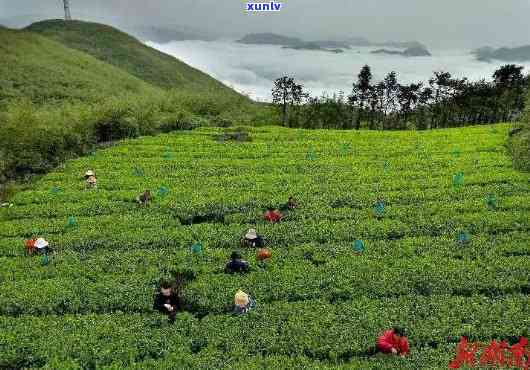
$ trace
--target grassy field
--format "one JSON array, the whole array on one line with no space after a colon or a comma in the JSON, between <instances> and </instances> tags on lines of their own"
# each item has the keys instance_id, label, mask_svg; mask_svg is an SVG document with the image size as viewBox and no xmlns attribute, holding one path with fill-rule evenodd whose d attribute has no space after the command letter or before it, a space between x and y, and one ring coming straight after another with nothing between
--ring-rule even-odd
<instances>
[{"instance_id":1,"label":"grassy field","mask_svg":"<svg viewBox=\"0 0 530 370\"><path fill-rule=\"evenodd\" d=\"M213 137L220 129L203 129L125 141L119 145L67 163L38 182L33 189L15 195L12 207L0 209L0 368L42 367L57 368L301 368L411 369L446 369L461 334L482 342L530 335L530 177L513 169L504 147L508 124L421 132L354 132L289 130L275 127L251 128L252 142L219 142ZM195 277L184 291L192 312L180 313L173 327L151 309L156 282L172 270L186 271ZM252 272L244 276L226 276L221 269L243 234L253 225L266 239L274 257L268 263L256 263L254 250L243 250L244 257L251 262ZM396 323L408 328L411 354L405 358L378 356L367 358L362 355L380 332ZM35 233L48 239L56 250L48 265L42 266L40 257L24 257L23 240ZM282 222L272 226L261 219L266 205L283 203L292 194L301 205ZM235 317L226 312L238 288L253 294L258 306L247 315ZM99 189L85 192L81 176L88 167L97 171ZM147 188L158 194L147 209L134 204L134 197ZM178 221L199 215L215 215L210 222L186 225ZM203 256L191 255L190 245L197 240L204 244ZM366 249L361 255L353 252L352 243L363 239ZM376 216L373 204L383 199L385 210ZM459 234L470 236L467 243L458 242ZM69 217L74 217L78 226L67 226Z\"/></svg>"},{"instance_id":2,"label":"grassy field","mask_svg":"<svg viewBox=\"0 0 530 370\"><path fill-rule=\"evenodd\" d=\"M102 62L87 54L68 48L57 42L33 33L4 29L0 29L0 109L5 107L11 101L22 98L26 98L37 104L56 104L66 101L87 103L100 101L108 97L130 94L147 94L156 91L154 87L122 70Z\"/></svg>"},{"instance_id":3,"label":"grassy field","mask_svg":"<svg viewBox=\"0 0 530 370\"><path fill-rule=\"evenodd\" d=\"M38 33L61 43L70 48L84 52L100 60L117 67L153 85L166 89L185 89L191 92L205 92L213 90L219 90L226 94L236 95L235 91L230 89L208 75L170 56L146 46L133 37L112 27L96 23L77 21L73 21L66 23L62 20L50 20L35 23L25 29L28 31Z\"/></svg>"}]
</instances>

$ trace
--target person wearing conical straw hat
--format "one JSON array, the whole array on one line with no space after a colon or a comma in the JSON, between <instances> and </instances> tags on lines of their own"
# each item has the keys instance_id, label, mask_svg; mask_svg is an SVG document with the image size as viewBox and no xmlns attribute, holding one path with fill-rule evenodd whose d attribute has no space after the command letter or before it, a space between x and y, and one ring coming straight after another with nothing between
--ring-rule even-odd
<instances>
[{"instance_id":1,"label":"person wearing conical straw hat","mask_svg":"<svg viewBox=\"0 0 530 370\"><path fill-rule=\"evenodd\" d=\"M96 173L92 170L87 170L84 176L84 177L86 181L86 188L88 189L97 188L97 180L95 174Z\"/></svg>"},{"instance_id":2,"label":"person wearing conical straw hat","mask_svg":"<svg viewBox=\"0 0 530 370\"><path fill-rule=\"evenodd\" d=\"M245 235L241 241L242 246L253 247L258 247L260 248L264 246L264 242L263 238L259 235L257 234L256 230L251 228L248 231Z\"/></svg>"},{"instance_id":3,"label":"person wearing conical straw hat","mask_svg":"<svg viewBox=\"0 0 530 370\"><path fill-rule=\"evenodd\" d=\"M234 313L239 314L243 314L249 312L253 307L254 309L255 304L254 300L246 293L241 290L238 290L235 295L234 302Z\"/></svg>"},{"instance_id":4,"label":"person wearing conical straw hat","mask_svg":"<svg viewBox=\"0 0 530 370\"><path fill-rule=\"evenodd\" d=\"M97 180L95 176L89 176L86 181L86 185L88 189L93 189L97 188Z\"/></svg>"},{"instance_id":5,"label":"person wearing conical straw hat","mask_svg":"<svg viewBox=\"0 0 530 370\"><path fill-rule=\"evenodd\" d=\"M86 181L89 177L94 176L95 178L95 172L92 170L87 170L85 173L84 177Z\"/></svg>"},{"instance_id":6,"label":"person wearing conical straw hat","mask_svg":"<svg viewBox=\"0 0 530 370\"><path fill-rule=\"evenodd\" d=\"M38 238L35 242L34 244L35 248L39 254L48 254L50 250L49 244L48 240L47 242L44 238Z\"/></svg>"}]
</instances>

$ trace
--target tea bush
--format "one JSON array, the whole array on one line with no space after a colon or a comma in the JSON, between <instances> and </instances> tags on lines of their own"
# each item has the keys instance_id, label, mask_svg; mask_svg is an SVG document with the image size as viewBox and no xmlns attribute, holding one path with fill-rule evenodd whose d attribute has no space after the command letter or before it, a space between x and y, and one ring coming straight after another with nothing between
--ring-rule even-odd
<instances>
[{"instance_id":1,"label":"tea bush","mask_svg":"<svg viewBox=\"0 0 530 370\"><path fill-rule=\"evenodd\" d=\"M530 194L528 175L514 170L502 144L510 128L508 124L427 132L391 132L298 131L276 127L245 127L253 141L216 141L211 138L225 133L226 128L204 128L130 140L64 164L12 198L13 206L0 209L0 368L247 368L394 369L447 368L461 335L480 342L529 336L530 313ZM160 277L170 277L176 270L189 276L184 292L188 310L178 314L175 325L168 325L167 318L152 311L153 295ZM404 358L365 355L379 333L395 324L408 328L412 353ZM255 249L240 249L239 240L251 226L264 236L273 258L257 263ZM25 257L23 240L36 235L47 238L55 251L44 266L39 256ZM262 213L267 206L284 204L292 194L299 206L277 225L264 222ZM225 275L222 270L232 251L239 249L252 268L247 275ZM250 293L258 301L255 309L240 317L229 313L237 289ZM82 176L88 168L97 171L98 190L86 190ZM146 188L151 190L155 200L148 207L140 207L133 199ZM465 182L453 187L453 174L465 173ZM384 201L384 212L374 213L376 203ZM308 147L315 152L314 160L306 160ZM201 253L192 253L194 243L202 244ZM458 241L459 232L466 231L466 243ZM169 112L168 105L160 104L156 110ZM495 194L495 208L485 201ZM454 147L460 148L460 156L454 157ZM124 116L136 114L128 109Z\"/></svg>"}]
</instances>

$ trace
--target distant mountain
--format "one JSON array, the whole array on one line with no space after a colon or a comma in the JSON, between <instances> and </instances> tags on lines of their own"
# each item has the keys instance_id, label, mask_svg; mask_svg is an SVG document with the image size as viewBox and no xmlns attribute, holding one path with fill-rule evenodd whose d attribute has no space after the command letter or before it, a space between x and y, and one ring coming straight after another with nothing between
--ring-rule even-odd
<instances>
[{"instance_id":1,"label":"distant mountain","mask_svg":"<svg viewBox=\"0 0 530 370\"><path fill-rule=\"evenodd\" d=\"M402 51L383 49L378 49L370 52L372 53L370 54L379 54L396 55L403 55L403 53Z\"/></svg>"},{"instance_id":2,"label":"distant mountain","mask_svg":"<svg viewBox=\"0 0 530 370\"><path fill-rule=\"evenodd\" d=\"M299 45L305 42L298 38L284 36L272 33L256 33L254 34L249 34L245 36L236 42L247 44L266 44L271 45L294 46Z\"/></svg>"},{"instance_id":3,"label":"distant mountain","mask_svg":"<svg viewBox=\"0 0 530 370\"><path fill-rule=\"evenodd\" d=\"M344 51L343 49L339 48L328 47L324 47L317 42L303 42L301 43L296 45L288 46L284 46L282 47L287 49L302 50L314 50L330 52L335 53L343 53Z\"/></svg>"},{"instance_id":4,"label":"distant mountain","mask_svg":"<svg viewBox=\"0 0 530 370\"><path fill-rule=\"evenodd\" d=\"M395 41L381 42L373 42L365 38L361 37L354 37L346 40L347 43L352 46L361 46L370 47L370 46L383 48L387 47L403 49L414 48L426 48L426 46L421 43L417 41L411 41L399 42Z\"/></svg>"},{"instance_id":5,"label":"distant mountain","mask_svg":"<svg viewBox=\"0 0 530 370\"><path fill-rule=\"evenodd\" d=\"M477 60L482 61L488 62L492 60L498 60L508 62L525 62L530 61L530 45L520 47L510 48L505 47L496 49L489 47L483 47L472 51L472 54L474 54Z\"/></svg>"},{"instance_id":6,"label":"distant mountain","mask_svg":"<svg viewBox=\"0 0 530 370\"><path fill-rule=\"evenodd\" d=\"M402 42L388 41L390 42L376 43L375 42L374 46L389 47L397 48L410 49L427 49L426 46L421 43L417 41L410 41Z\"/></svg>"},{"instance_id":7,"label":"distant mountain","mask_svg":"<svg viewBox=\"0 0 530 370\"><path fill-rule=\"evenodd\" d=\"M409 48L408 48L403 51L391 50L384 49L380 49L370 52L373 54L380 54L397 55L401 55L407 57L431 56L431 53L424 47L411 47Z\"/></svg>"},{"instance_id":8,"label":"distant mountain","mask_svg":"<svg viewBox=\"0 0 530 370\"><path fill-rule=\"evenodd\" d=\"M349 43L341 41L332 41L328 40L320 41L307 41L297 38L284 36L272 33L258 33L254 34L250 34L237 41L237 42L245 44L272 45L279 45L289 49L302 50L318 50L338 53L342 53L344 49L349 49L350 47Z\"/></svg>"},{"instance_id":9,"label":"distant mountain","mask_svg":"<svg viewBox=\"0 0 530 370\"><path fill-rule=\"evenodd\" d=\"M303 50L318 50L329 51L339 53L345 49L349 49L353 46L360 46L367 47L372 46L405 49L405 51L399 52L395 52L383 49L375 51L377 53L400 54L407 56L419 56L430 55L425 46L419 42L415 41L399 42L394 41L386 42L372 42L365 38L361 37L354 37L341 41L331 40L305 41L299 38L280 35L272 33L254 33L245 36L236 42L245 44L272 45L280 45L290 49Z\"/></svg>"}]
</instances>

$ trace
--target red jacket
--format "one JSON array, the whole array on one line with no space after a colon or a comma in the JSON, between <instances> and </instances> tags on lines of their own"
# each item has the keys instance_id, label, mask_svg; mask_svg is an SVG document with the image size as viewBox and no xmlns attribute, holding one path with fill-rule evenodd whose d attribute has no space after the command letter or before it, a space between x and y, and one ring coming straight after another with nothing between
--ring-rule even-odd
<instances>
[{"instance_id":1,"label":"red jacket","mask_svg":"<svg viewBox=\"0 0 530 370\"><path fill-rule=\"evenodd\" d=\"M36 247L35 248L36 239L29 239L31 240L26 240L24 243L27 250L30 253L34 251Z\"/></svg>"},{"instance_id":2,"label":"red jacket","mask_svg":"<svg viewBox=\"0 0 530 370\"><path fill-rule=\"evenodd\" d=\"M283 216L282 215L279 211L267 211L264 216L265 220L266 220L273 223L278 222L282 219Z\"/></svg>"},{"instance_id":3,"label":"red jacket","mask_svg":"<svg viewBox=\"0 0 530 370\"><path fill-rule=\"evenodd\" d=\"M394 330L387 330L378 338L377 343L377 347L381 352L386 353L391 353L393 348L395 348L398 354L407 354L409 351L409 346L408 341L406 337L401 337L396 342L394 339Z\"/></svg>"}]
</instances>

